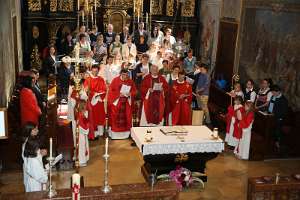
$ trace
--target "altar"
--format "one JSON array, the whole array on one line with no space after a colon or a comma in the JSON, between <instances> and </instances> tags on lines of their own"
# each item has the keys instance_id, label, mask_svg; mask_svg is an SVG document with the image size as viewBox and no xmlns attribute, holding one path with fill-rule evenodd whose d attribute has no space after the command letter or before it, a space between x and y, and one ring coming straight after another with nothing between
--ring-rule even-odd
<instances>
[{"instance_id":1,"label":"altar","mask_svg":"<svg viewBox=\"0 0 300 200\"><path fill-rule=\"evenodd\" d=\"M162 174L167 174L172 170L173 170L179 165L188 169L194 172L198 172L203 174L202 179L203 181L207 181L207 175L205 174L206 162L214 158L225 149L223 140L218 137L212 137L213 134L211 130L205 126L182 126L178 127L175 126L171 127L133 127L131 130L131 135L144 159L144 163L140 170L147 182L150 174L156 174L158 176ZM183 130L177 132L176 129ZM170 130L172 127L174 131Z\"/></svg>"}]
</instances>

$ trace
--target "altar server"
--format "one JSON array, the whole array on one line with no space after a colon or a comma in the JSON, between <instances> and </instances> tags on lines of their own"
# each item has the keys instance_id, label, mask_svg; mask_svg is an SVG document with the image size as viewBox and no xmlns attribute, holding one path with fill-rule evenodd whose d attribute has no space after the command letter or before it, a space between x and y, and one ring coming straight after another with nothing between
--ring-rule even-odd
<instances>
[{"instance_id":1,"label":"altar server","mask_svg":"<svg viewBox=\"0 0 300 200\"><path fill-rule=\"evenodd\" d=\"M185 72L180 70L178 80L174 82L174 83L171 89L171 101L172 115L172 120L170 121L173 123L168 125L191 125L192 120L191 119L191 113L192 93L192 86L188 83L185 80Z\"/></svg>"},{"instance_id":2,"label":"altar server","mask_svg":"<svg viewBox=\"0 0 300 200\"><path fill-rule=\"evenodd\" d=\"M79 164L81 167L86 166L89 159L89 144L88 139L89 127L88 112L86 106L86 101L82 100L79 100L79 107L77 121L79 129L79 133L78 142L79 146L78 147L78 156Z\"/></svg>"},{"instance_id":3,"label":"altar server","mask_svg":"<svg viewBox=\"0 0 300 200\"><path fill-rule=\"evenodd\" d=\"M93 65L90 77L87 78L84 83L84 86L89 95L88 104L87 106L90 113L89 117L90 125L89 135L89 139L93 139L97 138L102 135L103 135L103 131L105 123L105 116L104 101L106 94L106 85L104 80L102 77L98 76L99 72L99 66L97 65Z\"/></svg>"},{"instance_id":4,"label":"altar server","mask_svg":"<svg viewBox=\"0 0 300 200\"><path fill-rule=\"evenodd\" d=\"M46 184L48 180L48 176L46 171L43 166L42 157L46 155L47 152L45 151L40 150L40 145L38 137L35 135L30 135L27 140L25 146L23 156L24 162L24 166L23 164L25 191L27 192L42 191L43 188L43 184Z\"/></svg>"},{"instance_id":5,"label":"altar server","mask_svg":"<svg viewBox=\"0 0 300 200\"><path fill-rule=\"evenodd\" d=\"M225 143L226 141L229 146L231 146L232 151L237 145L240 138L241 140L242 130L239 125L241 117L245 112L244 113L244 108L242 104L242 97L240 96L236 96L234 100L234 106L229 106L228 108L228 112L226 117L227 119L226 132Z\"/></svg>"},{"instance_id":6,"label":"altar server","mask_svg":"<svg viewBox=\"0 0 300 200\"><path fill-rule=\"evenodd\" d=\"M142 113L140 122L140 126L150 126L163 125L163 120L165 105L165 97L167 96L168 90L168 85L165 79L162 75L159 75L159 73L158 66L154 65L151 65L151 67L150 74L146 75L141 84L141 95L143 103L142 106Z\"/></svg>"},{"instance_id":7,"label":"altar server","mask_svg":"<svg viewBox=\"0 0 300 200\"><path fill-rule=\"evenodd\" d=\"M134 83L129 77L129 73L127 69L122 69L120 75L114 79L110 85L108 95L108 105L109 109L111 129L109 132L109 136L113 139L125 139L129 137L130 133L130 129L132 126L132 107L136 93L136 88Z\"/></svg>"},{"instance_id":8,"label":"altar server","mask_svg":"<svg viewBox=\"0 0 300 200\"><path fill-rule=\"evenodd\" d=\"M251 131L254 118L254 103L250 101L247 101L245 104L244 109L245 107L245 114L242 116L241 117L239 125L242 130L242 135L237 146L236 146L234 151L235 155L237 155L238 158L248 160L249 158L249 153L251 138Z\"/></svg>"}]
</instances>

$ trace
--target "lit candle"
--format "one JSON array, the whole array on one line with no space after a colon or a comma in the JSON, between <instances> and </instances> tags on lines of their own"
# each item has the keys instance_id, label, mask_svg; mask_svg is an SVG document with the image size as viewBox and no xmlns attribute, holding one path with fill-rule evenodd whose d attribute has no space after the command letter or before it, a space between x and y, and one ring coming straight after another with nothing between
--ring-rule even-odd
<instances>
[{"instance_id":1,"label":"lit candle","mask_svg":"<svg viewBox=\"0 0 300 200\"><path fill-rule=\"evenodd\" d=\"M50 143L50 147L49 148L50 150L49 149L50 152L50 158L52 158L52 138L51 136L49 143Z\"/></svg>"},{"instance_id":2,"label":"lit candle","mask_svg":"<svg viewBox=\"0 0 300 200\"><path fill-rule=\"evenodd\" d=\"M105 155L108 155L108 138L107 136L105 143Z\"/></svg>"}]
</instances>

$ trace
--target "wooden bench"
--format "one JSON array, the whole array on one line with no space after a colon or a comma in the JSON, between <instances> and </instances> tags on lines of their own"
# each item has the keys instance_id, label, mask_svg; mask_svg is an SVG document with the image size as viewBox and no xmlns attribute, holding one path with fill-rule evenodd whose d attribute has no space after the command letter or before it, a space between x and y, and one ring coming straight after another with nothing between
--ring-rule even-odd
<instances>
[{"instance_id":1,"label":"wooden bench","mask_svg":"<svg viewBox=\"0 0 300 200\"><path fill-rule=\"evenodd\" d=\"M249 178L248 181L248 188L247 199L250 200L269 200L274 199L279 200L283 199L288 200L296 200L300 199L300 179L296 179L294 175L292 176L288 176L280 177L279 181L276 185L275 180L275 176L273 177L257 177Z\"/></svg>"}]
</instances>

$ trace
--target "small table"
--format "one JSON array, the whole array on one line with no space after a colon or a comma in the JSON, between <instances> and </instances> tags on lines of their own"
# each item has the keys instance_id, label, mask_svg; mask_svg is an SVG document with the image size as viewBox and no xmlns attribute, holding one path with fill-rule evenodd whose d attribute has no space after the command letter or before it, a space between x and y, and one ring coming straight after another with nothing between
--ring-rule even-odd
<instances>
[{"instance_id":1,"label":"small table","mask_svg":"<svg viewBox=\"0 0 300 200\"><path fill-rule=\"evenodd\" d=\"M148 181L149 175L156 172L157 175L166 174L175 169L179 165L188 169L194 172L199 172L205 174L206 162L216 157L221 152L224 150L224 143L222 139L212 137L212 131L205 126L181 126L188 132L184 134L165 134L160 130L167 127L133 127L131 130L131 136L143 156L144 162L143 166L141 168L144 178ZM146 135L148 134L154 139L150 142L146 142ZM207 181L207 177L206 175L202 177L202 181Z\"/></svg>"}]
</instances>

